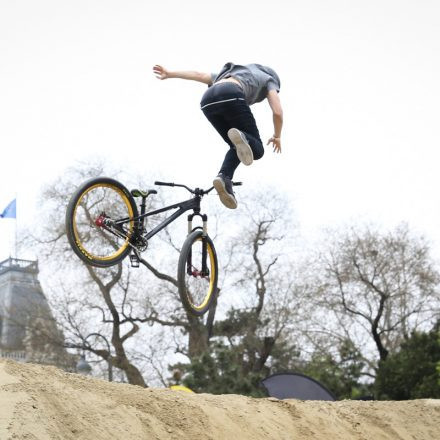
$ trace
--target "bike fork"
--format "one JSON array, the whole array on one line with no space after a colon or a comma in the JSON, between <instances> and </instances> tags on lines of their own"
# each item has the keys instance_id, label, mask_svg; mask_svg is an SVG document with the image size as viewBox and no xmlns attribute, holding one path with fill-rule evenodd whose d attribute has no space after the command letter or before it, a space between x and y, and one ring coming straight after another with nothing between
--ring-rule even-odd
<instances>
[{"instance_id":1,"label":"bike fork","mask_svg":"<svg viewBox=\"0 0 440 440\"><path fill-rule=\"evenodd\" d=\"M208 236L204 235L202 237L202 276L209 276L209 271L207 265L207 237Z\"/></svg>"},{"instance_id":2,"label":"bike fork","mask_svg":"<svg viewBox=\"0 0 440 440\"><path fill-rule=\"evenodd\" d=\"M186 270L188 275L193 276L199 275L203 277L209 276L209 271L207 261L207 214L193 213L188 216L188 234L193 233L192 221L194 216L197 215L202 218L203 225L202 230L203 230L202 239L202 253L201 272L194 274L193 268L192 255L192 249L189 250L186 265Z\"/></svg>"}]
</instances>

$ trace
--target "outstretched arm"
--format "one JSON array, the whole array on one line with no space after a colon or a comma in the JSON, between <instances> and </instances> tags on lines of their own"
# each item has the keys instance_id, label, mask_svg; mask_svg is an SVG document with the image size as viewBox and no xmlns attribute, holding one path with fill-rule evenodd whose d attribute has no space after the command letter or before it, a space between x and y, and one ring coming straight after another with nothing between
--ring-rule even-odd
<instances>
[{"instance_id":1,"label":"outstretched arm","mask_svg":"<svg viewBox=\"0 0 440 440\"><path fill-rule=\"evenodd\" d=\"M163 80L171 78L178 78L187 80L191 80L204 83L210 85L212 84L211 74L207 73L200 72L194 71L169 71L162 66L156 64L153 68L154 73L158 79Z\"/></svg>"},{"instance_id":2,"label":"outstretched arm","mask_svg":"<svg viewBox=\"0 0 440 440\"><path fill-rule=\"evenodd\" d=\"M274 133L267 143L268 146L271 142L273 145L274 152L281 153L281 134L283 123L283 112L280 99L277 90L270 90L268 93L267 98L273 114Z\"/></svg>"}]
</instances>

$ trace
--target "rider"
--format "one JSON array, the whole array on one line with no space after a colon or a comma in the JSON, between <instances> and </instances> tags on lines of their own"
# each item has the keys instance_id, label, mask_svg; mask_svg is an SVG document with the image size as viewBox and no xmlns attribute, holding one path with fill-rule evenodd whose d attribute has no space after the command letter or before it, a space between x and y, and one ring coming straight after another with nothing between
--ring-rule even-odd
<instances>
[{"instance_id":1,"label":"rider","mask_svg":"<svg viewBox=\"0 0 440 440\"><path fill-rule=\"evenodd\" d=\"M230 63L225 64L219 73L205 73L193 71L170 71L159 65L154 65L153 70L158 79L177 78L196 81L207 84L209 88L204 94L201 101L201 108L206 117L230 147L226 155L218 176L214 179L213 184L223 204L228 208L235 209L237 204L232 188L232 180L234 173L240 162L246 165L251 165L253 161L261 158L265 152L254 117L249 106L267 98L273 114L274 135L268 140L267 145L273 144L273 152L281 153L281 133L283 122L283 112L279 96L280 80L276 72L272 68L257 64L240 65Z\"/></svg>"}]
</instances>

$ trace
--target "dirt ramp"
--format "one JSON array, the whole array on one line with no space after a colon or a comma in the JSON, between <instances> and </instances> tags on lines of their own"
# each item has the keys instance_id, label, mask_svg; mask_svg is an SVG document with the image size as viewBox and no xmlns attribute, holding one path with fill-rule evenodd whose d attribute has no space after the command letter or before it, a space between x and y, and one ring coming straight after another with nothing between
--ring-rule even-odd
<instances>
[{"instance_id":1,"label":"dirt ramp","mask_svg":"<svg viewBox=\"0 0 440 440\"><path fill-rule=\"evenodd\" d=\"M440 400L424 400L400 402L364 402L356 401L326 402L280 401L269 399L255 399L234 395L223 395L219 396L187 393L162 389L148 389L122 384L116 384L63 372L55 368L29 364L20 364L10 361L0 361L0 440L28 439L33 440L54 439L65 440L76 439L99 440L119 439L123 440L222 439L228 440L293 439L343 440L348 439L394 440L399 439L440 440Z\"/></svg>"}]
</instances>

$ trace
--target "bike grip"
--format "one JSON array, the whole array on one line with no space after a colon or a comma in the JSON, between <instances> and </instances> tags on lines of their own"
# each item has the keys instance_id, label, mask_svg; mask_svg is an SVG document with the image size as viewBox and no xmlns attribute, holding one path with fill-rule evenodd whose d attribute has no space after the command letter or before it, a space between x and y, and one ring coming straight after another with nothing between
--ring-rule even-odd
<instances>
[{"instance_id":1,"label":"bike grip","mask_svg":"<svg viewBox=\"0 0 440 440\"><path fill-rule=\"evenodd\" d=\"M241 186L242 184L242 182L232 182L232 185L235 186Z\"/></svg>"},{"instance_id":2,"label":"bike grip","mask_svg":"<svg viewBox=\"0 0 440 440\"><path fill-rule=\"evenodd\" d=\"M162 181L155 181L154 183L155 185L164 186L174 186L174 183L160 182Z\"/></svg>"}]
</instances>

